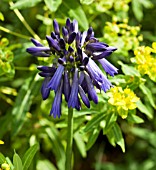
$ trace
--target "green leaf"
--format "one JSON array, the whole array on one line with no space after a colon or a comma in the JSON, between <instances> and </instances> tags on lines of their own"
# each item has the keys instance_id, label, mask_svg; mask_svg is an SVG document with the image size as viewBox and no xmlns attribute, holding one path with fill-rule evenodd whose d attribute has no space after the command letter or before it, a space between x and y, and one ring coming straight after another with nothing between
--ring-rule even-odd
<instances>
[{"instance_id":1,"label":"green leaf","mask_svg":"<svg viewBox=\"0 0 156 170\"><path fill-rule=\"evenodd\" d=\"M138 0L132 0L132 9L137 20L140 21L142 20L143 16L143 10L141 2Z\"/></svg>"},{"instance_id":2,"label":"green leaf","mask_svg":"<svg viewBox=\"0 0 156 170\"><path fill-rule=\"evenodd\" d=\"M31 146L26 152L24 155L23 159L22 160L23 166L23 170L27 170L29 167L36 153L39 149L39 144L34 144L36 145Z\"/></svg>"},{"instance_id":3,"label":"green leaf","mask_svg":"<svg viewBox=\"0 0 156 170\"><path fill-rule=\"evenodd\" d=\"M107 134L107 133L110 129L111 127L112 129L112 126L117 119L117 115L116 114L111 112L111 113L108 114L105 119L106 124L104 128L103 129L103 134Z\"/></svg>"},{"instance_id":4,"label":"green leaf","mask_svg":"<svg viewBox=\"0 0 156 170\"><path fill-rule=\"evenodd\" d=\"M121 130L119 126L115 121L114 123L111 130L107 133L108 138L110 142L114 147L115 145L116 142L121 148L124 153L125 151L125 145Z\"/></svg>"},{"instance_id":5,"label":"green leaf","mask_svg":"<svg viewBox=\"0 0 156 170\"><path fill-rule=\"evenodd\" d=\"M146 96L149 100L150 104L155 108L155 105L154 100L152 94L152 93L149 88L147 88L144 84L140 84L140 86L139 86L142 91Z\"/></svg>"},{"instance_id":6,"label":"green leaf","mask_svg":"<svg viewBox=\"0 0 156 170\"><path fill-rule=\"evenodd\" d=\"M4 17L2 13L0 11L0 20L3 21L4 21Z\"/></svg>"},{"instance_id":7,"label":"green leaf","mask_svg":"<svg viewBox=\"0 0 156 170\"><path fill-rule=\"evenodd\" d=\"M55 167L50 161L46 160L39 160L37 163L37 170L57 170Z\"/></svg>"},{"instance_id":8,"label":"green leaf","mask_svg":"<svg viewBox=\"0 0 156 170\"><path fill-rule=\"evenodd\" d=\"M62 1L63 0L44 0L45 3L50 10L52 12L56 12L59 6L61 5Z\"/></svg>"},{"instance_id":9,"label":"green leaf","mask_svg":"<svg viewBox=\"0 0 156 170\"><path fill-rule=\"evenodd\" d=\"M146 115L151 119L153 118L153 115L148 109L141 101L140 99L137 103L137 107L140 111Z\"/></svg>"},{"instance_id":10,"label":"green leaf","mask_svg":"<svg viewBox=\"0 0 156 170\"><path fill-rule=\"evenodd\" d=\"M65 166L64 168L65 160L65 155L64 148L58 135L57 129L56 129L53 127L49 128L46 128L45 131L50 139L53 147L52 148L55 155L57 161L57 165L59 170L64 170Z\"/></svg>"},{"instance_id":11,"label":"green leaf","mask_svg":"<svg viewBox=\"0 0 156 170\"><path fill-rule=\"evenodd\" d=\"M140 0L140 3L146 8L151 8L155 5L150 1L152 0Z\"/></svg>"},{"instance_id":12,"label":"green leaf","mask_svg":"<svg viewBox=\"0 0 156 170\"><path fill-rule=\"evenodd\" d=\"M67 1L63 1L63 3L61 4L63 4L61 9L60 9L62 13L64 13L65 15L69 15L72 18L76 19L81 27L86 30L87 30L89 26L87 18L85 14L85 13L82 8L77 1L72 1L72 4L70 0L65 0ZM69 14L65 14L67 13Z\"/></svg>"},{"instance_id":13,"label":"green leaf","mask_svg":"<svg viewBox=\"0 0 156 170\"><path fill-rule=\"evenodd\" d=\"M15 4L10 7L12 9L20 9L29 8L34 6L43 0L18 0Z\"/></svg>"},{"instance_id":14,"label":"green leaf","mask_svg":"<svg viewBox=\"0 0 156 170\"><path fill-rule=\"evenodd\" d=\"M96 141L99 135L100 131L99 127L98 129L97 127L96 130L95 128L91 134L90 134L86 147L87 150L89 150L93 145Z\"/></svg>"},{"instance_id":15,"label":"green leaf","mask_svg":"<svg viewBox=\"0 0 156 170\"><path fill-rule=\"evenodd\" d=\"M85 143L84 143L82 135L78 132L77 131L74 135L74 139L77 146L83 158L87 157L86 156L86 150Z\"/></svg>"},{"instance_id":16,"label":"green leaf","mask_svg":"<svg viewBox=\"0 0 156 170\"><path fill-rule=\"evenodd\" d=\"M95 127L93 126L97 126L101 123L99 122L102 121L106 115L107 114L101 113L99 114L98 114L89 121L86 125L83 131L86 133L90 131Z\"/></svg>"},{"instance_id":17,"label":"green leaf","mask_svg":"<svg viewBox=\"0 0 156 170\"><path fill-rule=\"evenodd\" d=\"M134 114L128 114L128 117L126 118L129 122L134 123L143 123L145 121L143 119L138 116Z\"/></svg>"},{"instance_id":18,"label":"green leaf","mask_svg":"<svg viewBox=\"0 0 156 170\"><path fill-rule=\"evenodd\" d=\"M118 63L122 66L122 70L125 75L135 76L140 77L141 77L140 72L139 74L139 70L138 72L134 67L126 65L127 64L123 64L120 60Z\"/></svg>"},{"instance_id":19,"label":"green leaf","mask_svg":"<svg viewBox=\"0 0 156 170\"><path fill-rule=\"evenodd\" d=\"M80 0L80 3L88 5L92 3L93 3L94 0Z\"/></svg>"},{"instance_id":20,"label":"green leaf","mask_svg":"<svg viewBox=\"0 0 156 170\"><path fill-rule=\"evenodd\" d=\"M0 154L0 164L4 163L6 160L5 156L1 153Z\"/></svg>"},{"instance_id":21,"label":"green leaf","mask_svg":"<svg viewBox=\"0 0 156 170\"><path fill-rule=\"evenodd\" d=\"M16 135L19 131L23 125L26 119L26 114L29 110L32 103L34 97L38 94L40 87L39 77L37 74L34 78L34 76L30 77L27 79L25 81L19 92L15 102L14 107L12 111L13 119L13 126L12 131L13 135Z\"/></svg>"},{"instance_id":22,"label":"green leaf","mask_svg":"<svg viewBox=\"0 0 156 170\"><path fill-rule=\"evenodd\" d=\"M1 116L0 121L1 128L0 131L1 131L0 134L0 140L2 138L5 133L9 130L10 126L10 119L12 119L12 114L11 116L9 111L8 113L5 114L7 115Z\"/></svg>"},{"instance_id":23,"label":"green leaf","mask_svg":"<svg viewBox=\"0 0 156 170\"><path fill-rule=\"evenodd\" d=\"M23 170L23 168L21 159L17 153L14 153L13 160L14 169L17 170Z\"/></svg>"},{"instance_id":24,"label":"green leaf","mask_svg":"<svg viewBox=\"0 0 156 170\"><path fill-rule=\"evenodd\" d=\"M130 132L139 137L145 140L150 143L150 144L156 148L156 141L155 143L156 139L156 134L155 130L154 132L150 130L145 128L134 127L130 129Z\"/></svg>"},{"instance_id":25,"label":"green leaf","mask_svg":"<svg viewBox=\"0 0 156 170\"><path fill-rule=\"evenodd\" d=\"M112 128L114 134L115 140L117 143L121 148L124 153L125 151L125 145L121 130L118 124L115 122L113 127Z\"/></svg>"}]
</instances>

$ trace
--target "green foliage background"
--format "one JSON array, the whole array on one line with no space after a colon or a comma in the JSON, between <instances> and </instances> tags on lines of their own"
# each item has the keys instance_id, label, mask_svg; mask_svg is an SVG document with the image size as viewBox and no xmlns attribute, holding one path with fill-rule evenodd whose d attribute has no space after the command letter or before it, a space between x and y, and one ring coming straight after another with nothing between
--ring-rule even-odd
<instances>
[{"instance_id":1,"label":"green foliage background","mask_svg":"<svg viewBox=\"0 0 156 170\"><path fill-rule=\"evenodd\" d=\"M98 93L99 101L98 105L91 103L91 109L82 108L80 112L74 111L74 126L73 169L78 170L82 168L86 170L156 170L156 123L155 116L156 90L155 86L156 78L156 60L155 56L156 50L156 24L155 20L156 12L156 0L77 0L73 1L67 0L16 0L12 1L6 0L0 0L0 139L5 142L0 147L0 165L2 170L28 170L57 170L64 170L67 127L67 107L66 103L62 102L62 115L60 119L56 119L49 117L49 113L54 95L53 93L48 100L42 102L40 91L42 80L37 73L36 65L46 65L52 61L50 60L33 57L26 53L26 48L32 46L29 38L34 37L44 43L45 35L49 35L52 30L52 21L55 17L60 25L64 25L66 18L77 19L81 31L87 30L89 26L93 27L95 34L100 40L118 48L118 50L108 58L119 70L119 74L112 78L109 78L115 87L116 91L112 89L106 93Z\"/></svg>"}]
</instances>

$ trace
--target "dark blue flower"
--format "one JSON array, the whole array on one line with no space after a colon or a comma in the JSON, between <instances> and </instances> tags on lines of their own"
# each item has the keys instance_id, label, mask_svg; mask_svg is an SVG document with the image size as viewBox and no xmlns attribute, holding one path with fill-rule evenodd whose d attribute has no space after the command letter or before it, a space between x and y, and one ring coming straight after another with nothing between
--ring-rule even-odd
<instances>
[{"instance_id":1,"label":"dark blue flower","mask_svg":"<svg viewBox=\"0 0 156 170\"><path fill-rule=\"evenodd\" d=\"M55 93L55 96L51 111L50 110L50 115L53 115L54 119L55 118L58 116L59 119L61 114L61 110L62 96L62 91L63 83L62 80L58 89Z\"/></svg>"},{"instance_id":2,"label":"dark blue flower","mask_svg":"<svg viewBox=\"0 0 156 170\"><path fill-rule=\"evenodd\" d=\"M77 106L78 102L78 96L77 98L78 92L78 70L76 67L73 79L72 84L71 90L68 102L68 107L71 108L69 107L75 108Z\"/></svg>"},{"instance_id":3,"label":"dark blue flower","mask_svg":"<svg viewBox=\"0 0 156 170\"><path fill-rule=\"evenodd\" d=\"M94 37L94 32L92 27L82 33L78 30L78 22L75 20L72 21L68 18L64 27L62 27L62 36L60 33L60 26L56 20L53 21L53 26L54 30L51 34L46 36L48 47L45 46L37 40L32 38L31 40L35 47L27 48L27 52L35 56L49 57L53 57L52 66L39 66L38 68L40 76L44 77L44 79L41 90L43 101L49 97L50 91L55 91L55 96L50 115L53 115L55 117L60 117L61 113L62 94L64 94L67 103L69 108L71 107L80 110L81 108L81 100L90 109L90 100L97 104L98 102L98 97L96 93L96 88L105 92L113 86L107 78L105 74L109 74L110 76L114 76L117 72L118 69L105 59L117 49L103 42L99 42L99 40ZM104 70L103 73L98 66L98 63L100 63Z\"/></svg>"},{"instance_id":4,"label":"dark blue flower","mask_svg":"<svg viewBox=\"0 0 156 170\"><path fill-rule=\"evenodd\" d=\"M50 88L52 90L57 91L57 90L60 85L61 79L62 79L62 75L64 70L64 66L60 65L59 65L54 75L51 79L48 84L48 88Z\"/></svg>"}]
</instances>

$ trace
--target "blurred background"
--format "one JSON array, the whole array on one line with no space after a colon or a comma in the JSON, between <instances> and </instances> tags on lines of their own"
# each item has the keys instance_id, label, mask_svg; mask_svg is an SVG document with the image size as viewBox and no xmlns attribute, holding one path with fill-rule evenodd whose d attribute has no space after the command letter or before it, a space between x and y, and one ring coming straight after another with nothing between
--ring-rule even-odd
<instances>
[{"instance_id":1,"label":"blurred background","mask_svg":"<svg viewBox=\"0 0 156 170\"><path fill-rule=\"evenodd\" d=\"M38 76L37 65L48 65L53 60L33 57L26 53L26 48L33 46L30 40L31 36L45 44L45 36L50 34L53 31L52 20L56 19L61 27L64 25L67 18L76 19L79 24L79 31L87 30L89 26L93 27L96 36L101 41L119 49L107 59L119 69L119 74L112 78L109 78L113 85L123 90L116 91L109 91L108 95L102 92L98 94L99 98L99 105L91 104L91 109L89 110L82 106L82 111L74 111L74 122L73 169L78 170L82 169L89 170L156 170L156 119L155 114L156 90L155 86L156 78L156 24L155 20L156 14L156 0L77 0L73 1L67 0L16 0L12 1L8 0L0 0L0 140L4 141L4 145L0 145L0 165L6 161L12 170L15 165L13 157L15 150L24 164L24 155L29 148L35 144L38 144L30 158L31 162L29 168L24 168L31 170L64 170L66 140L67 114L67 106L65 102L62 103L62 115L60 119L55 119L49 115L54 95L52 92L50 98L45 101L42 101L40 90L43 79ZM136 96L140 99L136 104L133 100ZM134 102L135 105L133 109L129 106ZM128 95L124 89L130 89ZM114 100L110 102L109 98ZM125 108L121 107L125 104Z\"/></svg>"}]
</instances>

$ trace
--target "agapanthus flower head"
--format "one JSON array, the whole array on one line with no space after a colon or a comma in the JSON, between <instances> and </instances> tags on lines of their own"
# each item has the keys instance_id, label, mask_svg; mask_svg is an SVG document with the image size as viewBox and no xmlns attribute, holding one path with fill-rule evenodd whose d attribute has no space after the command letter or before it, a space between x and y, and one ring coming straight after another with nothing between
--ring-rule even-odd
<instances>
[{"instance_id":1,"label":"agapanthus flower head","mask_svg":"<svg viewBox=\"0 0 156 170\"><path fill-rule=\"evenodd\" d=\"M45 36L49 46L46 47L36 40L31 38L31 42L36 46L34 47L27 48L27 52L34 56L43 57L48 57L55 56L55 62L50 65L52 66L39 66L38 69L40 71L39 75L45 78L44 79L41 90L43 100L46 100L49 96L51 90L55 91L55 96L50 115L53 115L55 117L60 117L61 111L62 95L64 94L68 107L76 108L77 110L81 110L81 100L89 109L90 105L90 100L97 104L98 102L98 98L95 87L105 92L110 89L112 85L105 75L100 69L97 64L99 62L103 68L105 72L111 76L114 76L117 72L118 69L105 59L117 49L115 47L111 47L107 44L99 41L98 39L94 37L94 32L92 26L88 30L81 33L78 29L78 22L75 20L72 21L68 18L64 27L62 27L62 32L59 25L55 19L53 22L54 32L52 32L50 36Z\"/></svg>"}]
</instances>

